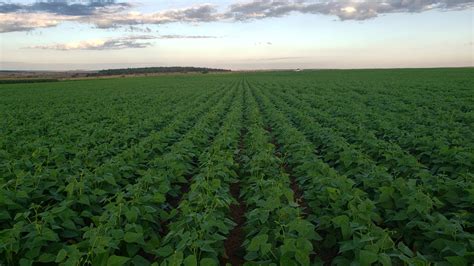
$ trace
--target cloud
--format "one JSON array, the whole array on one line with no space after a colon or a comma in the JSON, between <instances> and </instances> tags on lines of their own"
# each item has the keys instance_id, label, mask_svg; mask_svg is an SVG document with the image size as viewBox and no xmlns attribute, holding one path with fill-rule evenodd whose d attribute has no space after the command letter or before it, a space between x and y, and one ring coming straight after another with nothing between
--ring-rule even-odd
<instances>
[{"instance_id":1,"label":"cloud","mask_svg":"<svg viewBox=\"0 0 474 266\"><path fill-rule=\"evenodd\" d=\"M123 27L122 30L128 32L134 32L151 33L152 31L152 29L148 27L142 27L130 25L130 26Z\"/></svg>"},{"instance_id":2,"label":"cloud","mask_svg":"<svg viewBox=\"0 0 474 266\"><path fill-rule=\"evenodd\" d=\"M416 13L435 9L444 11L468 9L474 7L474 1L470 0L254 0L249 2L241 2L229 6L225 12L219 12L214 5L205 4L179 9L174 9L151 13L144 13L132 11L133 5L126 3L118 3L114 1L92 1L88 4L69 4L65 2L38 2L29 5L0 2L0 32L26 31L41 28L53 27L67 21L73 21L85 24L90 24L103 29L111 28L136 29L145 25L157 25L171 23L201 23L219 21L233 22L238 21L245 21L286 16L294 13L336 16L341 20L364 20L374 18L380 15L392 13Z\"/></svg>"},{"instance_id":3,"label":"cloud","mask_svg":"<svg viewBox=\"0 0 474 266\"><path fill-rule=\"evenodd\" d=\"M143 14L144 13L126 10L132 5L126 4L90 4L86 5L78 4L69 5L66 3L37 3L28 6L26 5L4 4L0 3L0 23L0 32L8 32L32 30L38 28L52 27L67 21L73 21L87 24L91 24L101 29L124 27L137 31L137 27L132 26L173 23L177 22L192 23L218 21L220 16L213 5L206 4L180 9L173 9L160 12Z\"/></svg>"},{"instance_id":4,"label":"cloud","mask_svg":"<svg viewBox=\"0 0 474 266\"><path fill-rule=\"evenodd\" d=\"M56 15L45 13L0 13L0 33L12 32L19 31L27 31L42 28L54 27L65 21L71 21L77 19L76 17Z\"/></svg>"},{"instance_id":5,"label":"cloud","mask_svg":"<svg viewBox=\"0 0 474 266\"><path fill-rule=\"evenodd\" d=\"M225 17L241 21L245 20L256 19L260 19L270 17L279 17L290 13L298 10L299 6L301 6L304 4L292 1L282 0L277 0L273 1L269 0L257 0L252 2L242 3L235 4L230 6L230 10L226 13Z\"/></svg>"},{"instance_id":6,"label":"cloud","mask_svg":"<svg viewBox=\"0 0 474 266\"><path fill-rule=\"evenodd\" d=\"M41 45L27 47L25 48L32 49L59 50L63 51L76 50L115 50L133 48L144 48L149 47L153 45L153 43L147 40L162 39L203 39L218 38L214 36L196 35L161 35L157 36L151 35L132 35L122 37L106 39L100 39L88 40L66 43L61 44Z\"/></svg>"},{"instance_id":7,"label":"cloud","mask_svg":"<svg viewBox=\"0 0 474 266\"><path fill-rule=\"evenodd\" d=\"M188 23L209 22L219 20L220 16L216 11L215 7L209 4L200 5L181 9L169 10L155 13L145 14L138 12L114 13L98 13L82 21L94 24L100 28L110 28L122 26L152 24L162 24L180 22Z\"/></svg>"},{"instance_id":8,"label":"cloud","mask_svg":"<svg viewBox=\"0 0 474 266\"><path fill-rule=\"evenodd\" d=\"M0 2L0 13L22 12L25 13L44 12L58 15L77 16L86 16L95 14L99 12L112 13L121 12L133 6L127 3L118 3L114 1L92 1L80 4L75 2L71 4L66 1L52 1L50 2L40 1L32 4L17 4Z\"/></svg>"},{"instance_id":9,"label":"cloud","mask_svg":"<svg viewBox=\"0 0 474 266\"><path fill-rule=\"evenodd\" d=\"M473 7L474 5L472 0L342 0L338 1L334 0L324 1L282 0L253 0L255 1L244 3L233 4L225 16L236 20L243 21L285 16L291 13L319 14L336 16L343 20L363 20L376 17L381 14L406 12L407 13L421 12L435 9L446 10L458 10L467 9Z\"/></svg>"},{"instance_id":10,"label":"cloud","mask_svg":"<svg viewBox=\"0 0 474 266\"><path fill-rule=\"evenodd\" d=\"M160 35L159 38L162 39L210 39L217 38L216 36L198 35Z\"/></svg>"},{"instance_id":11,"label":"cloud","mask_svg":"<svg viewBox=\"0 0 474 266\"><path fill-rule=\"evenodd\" d=\"M22 5L16 4L6 3L0 2L0 13L7 13L20 11L22 9Z\"/></svg>"},{"instance_id":12,"label":"cloud","mask_svg":"<svg viewBox=\"0 0 474 266\"><path fill-rule=\"evenodd\" d=\"M122 3L117 3L114 1L99 1L95 0L85 4L69 4L65 1L51 2L36 2L32 4L17 4L0 2L0 33L20 31L28 31L40 28L44 28L53 27L68 21L87 22L87 18L100 14L108 15L120 13L132 7L132 4Z\"/></svg>"},{"instance_id":13,"label":"cloud","mask_svg":"<svg viewBox=\"0 0 474 266\"><path fill-rule=\"evenodd\" d=\"M106 39L100 39L90 40L61 44L43 45L27 47L27 48L34 49L61 50L61 51L76 50L115 50L133 48L145 48L154 45L150 42L146 41L147 40L157 39L158 37L150 35L139 35L137 36L128 36L116 38Z\"/></svg>"}]
</instances>

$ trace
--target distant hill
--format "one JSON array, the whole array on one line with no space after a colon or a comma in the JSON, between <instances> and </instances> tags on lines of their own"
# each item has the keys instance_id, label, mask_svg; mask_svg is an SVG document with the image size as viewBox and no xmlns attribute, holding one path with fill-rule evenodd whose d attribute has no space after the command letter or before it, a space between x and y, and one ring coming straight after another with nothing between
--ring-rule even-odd
<instances>
[{"instance_id":1,"label":"distant hill","mask_svg":"<svg viewBox=\"0 0 474 266\"><path fill-rule=\"evenodd\" d=\"M147 67L143 68L131 68L115 69L111 69L101 70L94 73L88 74L91 75L103 76L106 75L122 75L137 74L160 73L183 73L198 72L202 73L215 72L230 72L230 70L222 69L207 68L199 67Z\"/></svg>"}]
</instances>

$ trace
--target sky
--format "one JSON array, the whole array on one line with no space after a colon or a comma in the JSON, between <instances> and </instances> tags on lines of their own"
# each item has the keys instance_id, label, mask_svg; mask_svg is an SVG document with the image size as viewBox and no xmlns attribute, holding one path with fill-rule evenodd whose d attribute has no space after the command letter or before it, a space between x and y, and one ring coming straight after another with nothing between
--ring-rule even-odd
<instances>
[{"instance_id":1,"label":"sky","mask_svg":"<svg viewBox=\"0 0 474 266\"><path fill-rule=\"evenodd\" d=\"M0 70L92 70L112 68L158 66L196 66L222 68L237 70L260 69L327 68L377 68L474 66L474 0L246 0L240 1L142 0L127 1L101 0L28 0L18 1L0 0Z\"/></svg>"}]
</instances>

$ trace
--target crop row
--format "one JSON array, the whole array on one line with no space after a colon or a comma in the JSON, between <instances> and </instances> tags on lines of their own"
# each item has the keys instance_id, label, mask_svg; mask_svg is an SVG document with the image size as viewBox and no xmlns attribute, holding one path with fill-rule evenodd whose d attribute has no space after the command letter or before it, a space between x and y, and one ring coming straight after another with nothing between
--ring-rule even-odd
<instances>
[{"instance_id":1,"label":"crop row","mask_svg":"<svg viewBox=\"0 0 474 266\"><path fill-rule=\"evenodd\" d=\"M182 76L8 85L0 89L0 144L0 265L58 264L63 265L327 265L469 265L474 263L474 204L472 116L472 92L464 87L471 82L459 70L447 79L438 78L435 70L419 71L417 75L402 71L318 71Z\"/></svg>"},{"instance_id":2,"label":"crop row","mask_svg":"<svg viewBox=\"0 0 474 266\"><path fill-rule=\"evenodd\" d=\"M461 260L470 252L472 235L463 229L463 221L457 217L449 219L434 209L436 201L428 194L423 192L423 188L417 185L415 180L393 179L384 169L377 166L362 154L353 149L335 134L320 127L298 109L289 107L281 98L265 94L269 91L263 91L264 99L268 104L265 108L272 108L269 112L275 116L280 111L276 107L281 109L280 123L288 126L280 131L282 144L300 135L300 139L294 141L294 145L303 146L302 151L288 149L290 165L292 157L302 153L301 160L292 165L296 172L307 167L313 171L317 164L319 176L313 180L319 183L330 173L335 176L334 181L339 179L342 183L333 189L327 184L320 187L329 194L327 198L318 197L319 201L326 203L331 200L342 201L330 209L334 212L341 207L345 214L337 215L331 213L328 218L333 227L341 227L343 235L339 242L338 250L349 260L360 259L362 255L372 257L374 261L389 261L408 244L412 250L420 251L419 258L431 261L442 260ZM331 240L337 234L329 233L325 227L320 234L332 236L325 238L324 246L335 247ZM291 127L292 122L288 117L299 120L295 125L300 125L302 131ZM317 193L315 187L306 187L302 184L306 193ZM407 261L406 255L415 255L406 252L396 255ZM348 237L351 231L361 233L364 237L358 236ZM318 162L311 162L311 158L318 153L323 160L315 158ZM309 177L310 173L300 172L297 176ZM398 243L398 252L393 249L394 243ZM466 247L462 249L450 248L457 245ZM374 246L372 243L378 240L383 241ZM316 212L318 220L322 219L321 214ZM351 242L340 242L350 238ZM372 252L374 256L369 256L368 251ZM311 210L315 211L310 201ZM308 194L309 199L315 197ZM344 195L348 197L344 203ZM369 243L363 244L369 239ZM431 243L428 247L425 243ZM304 163L310 161L309 165Z\"/></svg>"},{"instance_id":3,"label":"crop row","mask_svg":"<svg viewBox=\"0 0 474 266\"><path fill-rule=\"evenodd\" d=\"M200 137L208 136L209 123L216 123L225 107L232 99L232 94L228 93L217 106L214 101L220 98L217 95L205 105L195 104L196 108L182 114L177 124L172 123L164 130L157 133L112 158L89 175L72 176L65 180L55 180L48 188L57 199L51 199L47 202L42 201L38 204L31 204L30 208L23 212L17 212L12 229L4 231L5 258L15 259L13 254L24 254L20 257L26 262L29 258L47 262L56 259L57 253L64 249L67 255L62 260L89 262L99 259L107 259L109 254L120 253L113 249L119 249L124 240L123 224L130 220L136 220L139 214L137 210L141 210L139 228L127 228L127 232L136 233L142 227L155 227L161 223L160 219L154 219L153 214L164 208L156 208L157 204L165 204L167 191L171 190L170 181L167 177L169 171L185 174L190 166L183 161L178 152L192 153L192 145L198 145ZM182 141L171 147L170 151L165 150L169 142L174 142L177 126L186 122L185 115L201 119ZM213 111L207 112L204 117L199 117L200 113L214 105ZM159 163L161 168L158 172L148 168ZM26 237L22 236L23 232L32 232ZM64 241L72 244L63 248ZM174 182L182 182L179 175ZM155 157L164 152L168 152L162 157ZM19 245L29 239L28 245ZM51 246L51 242L58 242L56 246ZM173 165L170 159L174 159L177 162ZM28 206L28 204L15 204L19 206ZM157 233L148 235L151 239ZM193 125L192 119L186 124ZM46 233L47 237L38 237ZM47 246L50 252L44 252ZM51 200L59 202L54 205ZM123 220L122 216L129 216ZM5 199L6 204L11 203ZM162 216L168 215L162 212Z\"/></svg>"}]
</instances>

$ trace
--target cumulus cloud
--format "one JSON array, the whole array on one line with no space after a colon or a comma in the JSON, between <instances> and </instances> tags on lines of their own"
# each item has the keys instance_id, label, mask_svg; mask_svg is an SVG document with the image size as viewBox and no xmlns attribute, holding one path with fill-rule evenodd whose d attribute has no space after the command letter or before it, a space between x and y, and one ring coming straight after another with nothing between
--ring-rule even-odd
<instances>
[{"instance_id":1,"label":"cumulus cloud","mask_svg":"<svg viewBox=\"0 0 474 266\"><path fill-rule=\"evenodd\" d=\"M421 12L435 9L446 10L460 10L474 7L473 0L343 0L315 1L293 0L255 0L251 2L241 3L232 5L226 15L226 17L241 21L285 16L291 13L299 13L333 15L338 17L342 20L363 20L376 17L381 14L406 12L408 13Z\"/></svg>"},{"instance_id":2,"label":"cumulus cloud","mask_svg":"<svg viewBox=\"0 0 474 266\"><path fill-rule=\"evenodd\" d=\"M157 39L158 37L150 35L139 35L137 36L128 36L116 38L106 39L98 39L81 41L77 42L73 42L61 44L41 45L28 47L26 48L37 49L60 50L64 51L73 50L115 50L131 48L144 48L154 45L147 40Z\"/></svg>"},{"instance_id":3,"label":"cumulus cloud","mask_svg":"<svg viewBox=\"0 0 474 266\"><path fill-rule=\"evenodd\" d=\"M24 31L39 28L52 27L66 21L73 21L86 24L91 24L103 29L109 28L126 27L145 25L162 24L178 22L190 23L209 22L219 20L222 15L218 14L214 6L207 4L189 7L181 9L174 9L153 13L144 13L128 10L131 5L122 3L102 4L87 4L89 5L76 4L70 5L66 3L36 3L32 5L23 5L7 4L0 2L0 28L2 32ZM37 18L37 22L33 21L30 17ZM136 32L137 27L133 28Z\"/></svg>"},{"instance_id":4,"label":"cumulus cloud","mask_svg":"<svg viewBox=\"0 0 474 266\"><path fill-rule=\"evenodd\" d=\"M109 28L127 25L159 24L179 22L193 23L202 22L209 22L218 20L220 16L216 11L215 7L209 4L205 4L181 9L169 10L155 13L145 14L138 12L106 13L97 13L92 16L83 19L83 21L95 24L98 28Z\"/></svg>"},{"instance_id":5,"label":"cumulus cloud","mask_svg":"<svg viewBox=\"0 0 474 266\"><path fill-rule=\"evenodd\" d=\"M12 32L19 31L27 31L42 28L54 27L63 22L68 21L72 21L78 18L76 17L59 15L55 15L47 13L0 13L0 33Z\"/></svg>"},{"instance_id":6,"label":"cumulus cloud","mask_svg":"<svg viewBox=\"0 0 474 266\"><path fill-rule=\"evenodd\" d=\"M54 27L66 21L86 22L87 18L94 16L98 14L108 15L120 13L132 7L132 4L120 3L110 0L111 1L93 1L83 4L74 3L70 4L65 1L49 2L36 2L32 4L20 4L0 2L0 33L20 31L27 31L42 28Z\"/></svg>"},{"instance_id":7,"label":"cumulus cloud","mask_svg":"<svg viewBox=\"0 0 474 266\"><path fill-rule=\"evenodd\" d=\"M404 12L409 13L421 12L435 9L447 11L468 9L474 7L474 1L470 0L254 0L247 2L241 2L229 6L225 12L218 12L215 6L208 4L186 7L188 8L166 10L153 13L144 13L132 11L132 5L125 3L117 3L113 1L106 1L98 2L92 1L88 4L69 4L65 2L38 2L29 5L0 2L0 32L23 31L39 28L52 27L66 21L72 21L94 25L99 28L116 28L139 27L143 25L155 25L180 22L187 23L200 23L218 21L248 21L252 20L286 16L295 13L328 15L335 16L342 20L364 20L374 18L383 14Z\"/></svg>"},{"instance_id":8,"label":"cumulus cloud","mask_svg":"<svg viewBox=\"0 0 474 266\"><path fill-rule=\"evenodd\" d=\"M69 3L66 1L62 1L48 2L41 1L30 4L20 4L0 2L0 13L22 12L24 13L45 12L58 15L77 16L85 16L92 15L99 12L114 13L122 11L132 7L132 5L127 3L118 3L114 1L93 1L80 4L78 3Z\"/></svg>"}]
</instances>

